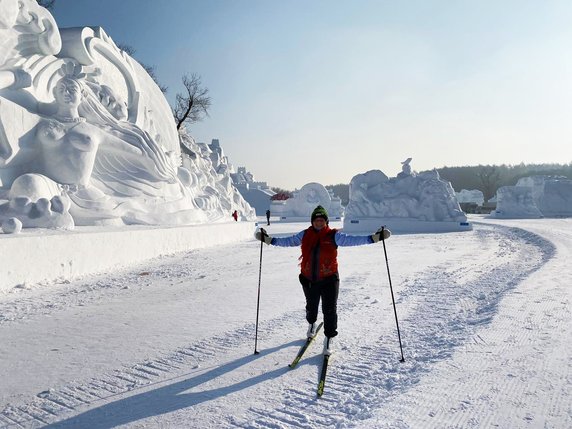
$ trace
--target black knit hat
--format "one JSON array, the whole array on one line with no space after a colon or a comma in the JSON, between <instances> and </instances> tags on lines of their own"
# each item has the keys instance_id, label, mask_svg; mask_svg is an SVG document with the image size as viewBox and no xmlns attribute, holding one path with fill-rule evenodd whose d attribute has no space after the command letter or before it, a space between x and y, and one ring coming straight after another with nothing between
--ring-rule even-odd
<instances>
[{"instance_id":1,"label":"black knit hat","mask_svg":"<svg viewBox=\"0 0 572 429\"><path fill-rule=\"evenodd\" d=\"M311 219L312 223L318 217L322 218L326 221L328 221L328 214L325 208L324 208L320 205L318 205L313 211L311 215Z\"/></svg>"}]
</instances>

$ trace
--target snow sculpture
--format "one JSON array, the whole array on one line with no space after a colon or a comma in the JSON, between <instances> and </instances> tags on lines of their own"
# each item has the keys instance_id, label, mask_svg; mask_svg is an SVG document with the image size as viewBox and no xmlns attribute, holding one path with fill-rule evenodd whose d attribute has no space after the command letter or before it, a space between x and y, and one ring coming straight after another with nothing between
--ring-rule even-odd
<instances>
[{"instance_id":1,"label":"snow sculpture","mask_svg":"<svg viewBox=\"0 0 572 429\"><path fill-rule=\"evenodd\" d=\"M478 190L470 190L462 189L461 191L456 193L456 197L459 203L474 203L480 206L484 205L484 195L482 191Z\"/></svg>"},{"instance_id":2,"label":"snow sculpture","mask_svg":"<svg viewBox=\"0 0 572 429\"><path fill-rule=\"evenodd\" d=\"M463 231L472 229L460 207L450 183L441 179L437 170L421 173L417 173L411 170L410 164L411 158L407 158L402 164L402 171L394 178L389 178L382 172L378 170L373 170L355 176L351 179L349 194L349 203L345 210L344 225L344 230L348 232L355 232L374 231L383 225L396 232L422 232Z\"/></svg>"},{"instance_id":3,"label":"snow sculpture","mask_svg":"<svg viewBox=\"0 0 572 429\"><path fill-rule=\"evenodd\" d=\"M319 204L326 209L328 213L330 221L343 218L343 209L341 205L341 199L335 196L322 185L318 183L312 182L303 186L299 191L295 191L292 197L286 200L280 201L272 201L270 205L270 210L273 216L280 216L281 219L295 221L308 221L314 208Z\"/></svg>"},{"instance_id":4,"label":"snow sculpture","mask_svg":"<svg viewBox=\"0 0 572 429\"><path fill-rule=\"evenodd\" d=\"M253 174L247 171L245 167L239 167L235 173L233 168L232 170L231 177L234 185L243 197L255 210L257 215L261 216L265 215L266 211L270 209L271 197L276 194L268 185L267 182L260 181L256 181Z\"/></svg>"},{"instance_id":5,"label":"snow sculpture","mask_svg":"<svg viewBox=\"0 0 572 429\"><path fill-rule=\"evenodd\" d=\"M16 218L9 218L2 222L1 227L2 231L6 234L16 234L20 232L22 228L22 224L20 220Z\"/></svg>"},{"instance_id":6,"label":"snow sculpture","mask_svg":"<svg viewBox=\"0 0 572 429\"><path fill-rule=\"evenodd\" d=\"M187 173L185 177L186 186L195 190L194 200L200 209L205 211L210 221L216 221L221 219L221 213L224 219L230 219L231 213L236 210L241 220L255 220L256 212L234 187L231 180L232 166L224 155L222 157L214 156L211 147L204 143L198 143L184 131L180 134L183 151L182 158L182 165ZM214 164L212 159L217 160ZM218 146L221 152L222 148Z\"/></svg>"},{"instance_id":7,"label":"snow sculpture","mask_svg":"<svg viewBox=\"0 0 572 429\"><path fill-rule=\"evenodd\" d=\"M502 218L528 218L551 217L567 217L572 216L572 180L565 177L549 176L532 176L519 179L515 186L506 186L502 187L497 190L497 207L495 211L491 213L491 217Z\"/></svg>"},{"instance_id":8,"label":"snow sculpture","mask_svg":"<svg viewBox=\"0 0 572 429\"><path fill-rule=\"evenodd\" d=\"M497 190L497 207L495 211L491 213L491 217L504 218L541 218L542 214L536 205L532 193L532 189L529 187L503 186Z\"/></svg>"},{"instance_id":9,"label":"snow sculpture","mask_svg":"<svg viewBox=\"0 0 572 429\"><path fill-rule=\"evenodd\" d=\"M197 150L194 161L182 166L180 140L190 139L177 133L168 103L158 87L140 65L117 47L101 28L72 28L59 31L53 17L33 0L0 0L0 142L0 220L14 217L20 220L24 227L45 227L71 229L76 225L135 224L186 224L229 220L231 211L238 209L245 219L254 220L254 212L230 184L229 172L216 172L208 161L209 153Z\"/></svg>"}]
</instances>

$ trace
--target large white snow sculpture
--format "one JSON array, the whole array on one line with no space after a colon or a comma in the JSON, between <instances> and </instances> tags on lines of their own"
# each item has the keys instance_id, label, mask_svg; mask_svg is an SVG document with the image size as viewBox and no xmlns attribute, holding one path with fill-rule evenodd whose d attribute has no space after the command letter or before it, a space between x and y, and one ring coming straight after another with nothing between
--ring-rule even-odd
<instances>
[{"instance_id":1,"label":"large white snow sculpture","mask_svg":"<svg viewBox=\"0 0 572 429\"><path fill-rule=\"evenodd\" d=\"M326 209L330 220L340 220L343 215L343 209L340 198L334 196L332 192L328 190L322 185L314 181L303 186L299 191L295 191L292 197L286 200L272 201L270 205L271 216L279 216L281 220L294 221L303 221L308 222L315 207L320 205Z\"/></svg>"},{"instance_id":2,"label":"large white snow sculpture","mask_svg":"<svg viewBox=\"0 0 572 429\"><path fill-rule=\"evenodd\" d=\"M491 217L502 218L528 218L551 217L568 217L572 216L572 180L565 177L555 176L532 176L519 179L515 186L506 186L502 187L497 190L497 206L495 211L491 213Z\"/></svg>"},{"instance_id":3,"label":"large white snow sculpture","mask_svg":"<svg viewBox=\"0 0 572 429\"><path fill-rule=\"evenodd\" d=\"M0 156L0 220L17 217L25 227L72 228L77 225L167 224L174 225L230 220L232 211L240 211L243 219L254 220L254 212L230 184L229 172L217 172L205 151L196 150L192 161L182 165L180 145L193 139L177 132L169 105L158 87L142 66L118 48L101 28L72 28L59 31L53 17L33 0L1 0L0 5Z\"/></svg>"},{"instance_id":4,"label":"large white snow sculpture","mask_svg":"<svg viewBox=\"0 0 572 429\"><path fill-rule=\"evenodd\" d=\"M467 221L467 217L461 210L450 182L441 179L436 170L419 174L411 170L410 158L402 163L402 171L394 178L389 178L382 172L378 170L373 170L354 176L351 181L349 192L349 203L345 210L344 223L344 232L358 232L374 231L383 225L395 232L437 232L470 230L472 226Z\"/></svg>"}]
</instances>

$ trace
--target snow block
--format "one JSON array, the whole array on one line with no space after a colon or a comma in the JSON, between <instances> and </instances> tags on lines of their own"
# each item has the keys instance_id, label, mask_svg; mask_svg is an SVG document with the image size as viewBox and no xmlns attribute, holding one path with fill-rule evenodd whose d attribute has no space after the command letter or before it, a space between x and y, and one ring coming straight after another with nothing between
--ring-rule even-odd
<instances>
[{"instance_id":1,"label":"snow block","mask_svg":"<svg viewBox=\"0 0 572 429\"><path fill-rule=\"evenodd\" d=\"M163 255L240 241L253 239L254 222L233 222L190 226L164 227L132 226L102 229L97 227L79 227L70 231L35 229L24 230L19 234L0 234L0 264L2 268L0 279L0 292L20 285L57 281L68 281L83 275L106 272Z\"/></svg>"}]
</instances>

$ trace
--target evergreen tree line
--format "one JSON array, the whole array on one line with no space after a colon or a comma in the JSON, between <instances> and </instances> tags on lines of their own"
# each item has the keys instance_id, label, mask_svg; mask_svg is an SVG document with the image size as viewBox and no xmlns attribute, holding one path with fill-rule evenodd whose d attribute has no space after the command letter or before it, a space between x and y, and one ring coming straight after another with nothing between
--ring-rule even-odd
<instances>
[{"instance_id":1,"label":"evergreen tree line","mask_svg":"<svg viewBox=\"0 0 572 429\"><path fill-rule=\"evenodd\" d=\"M483 192L486 202L495 196L497 189L503 186L512 186L516 184L520 178L539 175L556 176L562 176L572 179L572 162L568 164L533 164L505 165L485 165L454 167L445 167L437 169L441 178L450 182L455 191L459 193L462 189L473 190L480 190ZM349 199L349 184L338 184L334 185L326 185L325 187L332 190L335 196L340 198L343 206L347 206ZM280 194L291 196L292 192L290 191L278 188L271 188Z\"/></svg>"}]
</instances>

